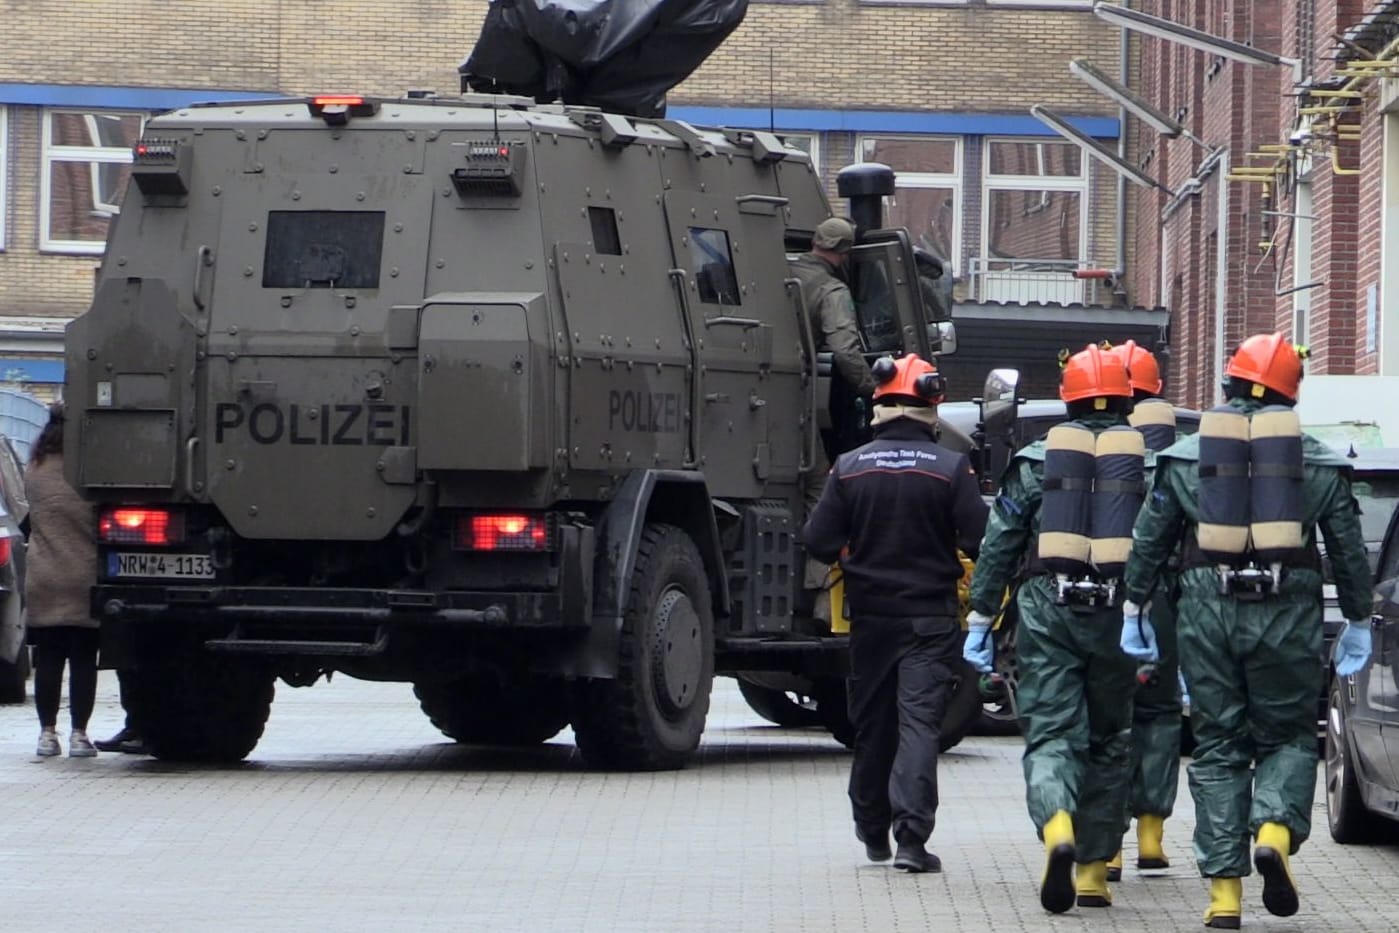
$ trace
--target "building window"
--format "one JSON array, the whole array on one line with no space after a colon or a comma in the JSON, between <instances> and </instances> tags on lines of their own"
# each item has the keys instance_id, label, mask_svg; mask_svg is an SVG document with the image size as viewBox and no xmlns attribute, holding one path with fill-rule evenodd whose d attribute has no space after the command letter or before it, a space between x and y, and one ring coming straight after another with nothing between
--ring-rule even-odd
<instances>
[{"instance_id":1,"label":"building window","mask_svg":"<svg viewBox=\"0 0 1399 933\"><path fill-rule=\"evenodd\" d=\"M1054 10L1058 9L1077 10L1092 10L1093 0L859 0L859 2L874 5L911 5L915 6L954 7L992 7L1037 10Z\"/></svg>"},{"instance_id":2,"label":"building window","mask_svg":"<svg viewBox=\"0 0 1399 933\"><path fill-rule=\"evenodd\" d=\"M915 245L927 249L941 259L951 275L961 267L961 212L962 140L958 137L931 137L863 136L856 151L859 161L884 163L896 171L896 193L886 204L886 225L907 227Z\"/></svg>"},{"instance_id":3,"label":"building window","mask_svg":"<svg viewBox=\"0 0 1399 933\"><path fill-rule=\"evenodd\" d=\"M812 133L781 133L777 135L784 144L809 154L813 167L819 176L820 170L820 138L818 134Z\"/></svg>"},{"instance_id":4,"label":"building window","mask_svg":"<svg viewBox=\"0 0 1399 933\"><path fill-rule=\"evenodd\" d=\"M6 107L0 106L0 251L4 250L7 244L6 233L8 177L7 151L9 147L8 134L8 111Z\"/></svg>"},{"instance_id":5,"label":"building window","mask_svg":"<svg viewBox=\"0 0 1399 933\"><path fill-rule=\"evenodd\" d=\"M46 251L101 254L111 218L118 213L130 170L132 147L140 137L145 119L144 114L91 111L87 112L54 110L46 111L43 123L40 222L40 248Z\"/></svg>"},{"instance_id":6,"label":"building window","mask_svg":"<svg viewBox=\"0 0 1399 933\"><path fill-rule=\"evenodd\" d=\"M977 300L1067 304L1083 302L1083 283L1070 275L1085 254L1088 180L1083 153L1075 146L1062 142L990 139L984 149L982 232L982 253L972 268Z\"/></svg>"}]
</instances>

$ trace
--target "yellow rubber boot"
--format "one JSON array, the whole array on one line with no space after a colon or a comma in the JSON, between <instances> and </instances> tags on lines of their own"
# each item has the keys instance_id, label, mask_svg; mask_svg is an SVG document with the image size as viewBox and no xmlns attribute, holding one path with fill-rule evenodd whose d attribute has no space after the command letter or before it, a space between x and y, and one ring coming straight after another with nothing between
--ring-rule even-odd
<instances>
[{"instance_id":1,"label":"yellow rubber boot","mask_svg":"<svg viewBox=\"0 0 1399 933\"><path fill-rule=\"evenodd\" d=\"M1204 915L1204 923L1206 927L1221 929L1239 929L1241 924L1242 878L1211 878L1210 903Z\"/></svg>"},{"instance_id":2,"label":"yellow rubber boot","mask_svg":"<svg viewBox=\"0 0 1399 933\"><path fill-rule=\"evenodd\" d=\"M1282 824L1269 822L1262 825L1259 830L1254 853L1254 864L1264 881L1262 898L1265 907L1271 914L1284 917L1294 915L1299 909L1298 893L1289 869L1290 830Z\"/></svg>"},{"instance_id":3,"label":"yellow rubber boot","mask_svg":"<svg viewBox=\"0 0 1399 933\"><path fill-rule=\"evenodd\" d=\"M1109 907L1113 902L1107 879L1108 862L1102 861L1078 864L1076 872L1076 889L1077 903L1079 907Z\"/></svg>"},{"instance_id":4,"label":"yellow rubber boot","mask_svg":"<svg viewBox=\"0 0 1399 933\"><path fill-rule=\"evenodd\" d=\"M1076 895L1073 872L1076 849L1072 817L1067 811L1060 810L1044 825L1043 834L1046 851L1046 865L1042 879L1040 895L1043 908L1052 913L1064 913L1074 905Z\"/></svg>"},{"instance_id":5,"label":"yellow rubber boot","mask_svg":"<svg viewBox=\"0 0 1399 933\"><path fill-rule=\"evenodd\" d=\"M1156 815L1145 814L1138 817L1137 822L1138 852L1137 865L1138 869L1162 869L1169 868L1170 862L1163 850L1164 818Z\"/></svg>"},{"instance_id":6,"label":"yellow rubber boot","mask_svg":"<svg viewBox=\"0 0 1399 933\"><path fill-rule=\"evenodd\" d=\"M1110 859L1106 862L1106 879L1110 882L1117 882L1121 880L1123 861L1121 849Z\"/></svg>"}]
</instances>

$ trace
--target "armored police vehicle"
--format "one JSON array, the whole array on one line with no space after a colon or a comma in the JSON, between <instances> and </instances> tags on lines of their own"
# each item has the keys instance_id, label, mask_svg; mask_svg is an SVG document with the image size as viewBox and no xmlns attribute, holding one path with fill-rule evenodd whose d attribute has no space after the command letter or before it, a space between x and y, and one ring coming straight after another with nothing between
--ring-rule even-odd
<instances>
[{"instance_id":1,"label":"armored police vehicle","mask_svg":"<svg viewBox=\"0 0 1399 933\"><path fill-rule=\"evenodd\" d=\"M445 734L464 742L542 742L570 724L590 765L636 769L680 767L698 745L716 672L774 690L826 684L828 719L842 719L846 640L816 620L802 586L802 484L825 442L829 456L861 439L861 405L828 376L787 262L831 210L809 158L762 131L708 129L496 94L455 99L320 98L188 107L153 119L134 153L130 189L110 234L92 306L67 331L69 479L99 508L100 568L92 603L112 661L135 672L129 701L154 754L167 759L239 760L257 744L279 679L300 687L332 673L413 684L425 712ZM880 228L879 198L892 190L892 172L855 165L840 180L861 233L851 273L868 354L935 353L954 336L924 310L907 232Z\"/></svg>"}]
</instances>

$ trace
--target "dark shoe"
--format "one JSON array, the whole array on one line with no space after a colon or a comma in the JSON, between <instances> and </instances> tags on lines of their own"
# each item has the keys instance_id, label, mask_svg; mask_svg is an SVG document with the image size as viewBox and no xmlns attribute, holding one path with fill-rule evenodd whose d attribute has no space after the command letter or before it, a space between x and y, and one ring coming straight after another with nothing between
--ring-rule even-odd
<instances>
[{"instance_id":1,"label":"dark shoe","mask_svg":"<svg viewBox=\"0 0 1399 933\"><path fill-rule=\"evenodd\" d=\"M866 843L865 848L868 859L873 862L884 862L893 857L893 852L888 841L878 842Z\"/></svg>"},{"instance_id":2,"label":"dark shoe","mask_svg":"<svg viewBox=\"0 0 1399 933\"><path fill-rule=\"evenodd\" d=\"M881 830L867 829L857 825L856 830L857 839L864 843L868 860L875 862L882 862L887 861L894 856L888 839L888 828Z\"/></svg>"},{"instance_id":3,"label":"dark shoe","mask_svg":"<svg viewBox=\"0 0 1399 933\"><path fill-rule=\"evenodd\" d=\"M148 755L149 753L143 738L138 735L133 735L122 741L119 746L119 751L124 754L139 755Z\"/></svg>"},{"instance_id":4,"label":"dark shoe","mask_svg":"<svg viewBox=\"0 0 1399 933\"><path fill-rule=\"evenodd\" d=\"M139 737L129 728L125 727L110 738L93 742L96 749L103 752L114 752L123 751L122 744L133 740L139 741Z\"/></svg>"},{"instance_id":5,"label":"dark shoe","mask_svg":"<svg viewBox=\"0 0 1399 933\"><path fill-rule=\"evenodd\" d=\"M937 873L941 871L941 863L939 857L927 851L921 843L899 843L893 865L897 869L905 870L910 873Z\"/></svg>"}]
</instances>

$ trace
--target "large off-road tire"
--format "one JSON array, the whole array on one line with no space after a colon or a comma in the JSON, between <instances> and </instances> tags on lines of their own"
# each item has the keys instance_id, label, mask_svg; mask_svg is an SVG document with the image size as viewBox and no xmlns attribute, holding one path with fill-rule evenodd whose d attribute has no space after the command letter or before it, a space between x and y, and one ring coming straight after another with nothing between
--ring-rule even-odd
<instances>
[{"instance_id":1,"label":"large off-road tire","mask_svg":"<svg viewBox=\"0 0 1399 933\"><path fill-rule=\"evenodd\" d=\"M836 741L848 748L854 748L856 733L855 727L849 716L847 687L844 678L821 678L816 681L813 688L817 712L823 726Z\"/></svg>"},{"instance_id":2,"label":"large off-road tire","mask_svg":"<svg viewBox=\"0 0 1399 933\"><path fill-rule=\"evenodd\" d=\"M953 665L954 678L949 690L939 740L939 751L947 751L961 742L981 714L982 700L979 689L977 671L959 658ZM818 712L822 715L823 724L835 739L847 747L853 747L855 742L855 729L849 718L845 680L831 678L819 681L816 688Z\"/></svg>"},{"instance_id":3,"label":"large off-road tire","mask_svg":"<svg viewBox=\"0 0 1399 933\"><path fill-rule=\"evenodd\" d=\"M738 684L741 695L755 713L769 722L785 728L807 728L820 727L823 721L816 707L815 698L759 685L739 678Z\"/></svg>"},{"instance_id":4,"label":"large off-road tire","mask_svg":"<svg viewBox=\"0 0 1399 933\"><path fill-rule=\"evenodd\" d=\"M23 704L27 697L27 681L31 672L29 646L21 646L14 664L0 660L0 704Z\"/></svg>"},{"instance_id":5,"label":"large off-road tire","mask_svg":"<svg viewBox=\"0 0 1399 933\"><path fill-rule=\"evenodd\" d=\"M223 763L240 761L251 752L262 735L274 695L275 673L266 662L256 659L211 656L190 652L189 656L176 661L145 662L126 676L124 697L152 755L162 760Z\"/></svg>"},{"instance_id":6,"label":"large off-road tire","mask_svg":"<svg viewBox=\"0 0 1399 933\"><path fill-rule=\"evenodd\" d=\"M667 524L649 523L641 536L620 638L617 676L611 680L595 679L578 682L573 713L573 726L580 751L590 767L625 770L664 770L684 767L699 744L709 706L714 667L712 602L703 562L696 546L681 528Z\"/></svg>"},{"instance_id":7,"label":"large off-road tire","mask_svg":"<svg viewBox=\"0 0 1399 933\"><path fill-rule=\"evenodd\" d=\"M563 682L528 678L506 682L489 674L478 677L414 684L414 691L424 712L436 728L459 743L510 746L528 746L543 743L558 734L568 723L570 718L567 691Z\"/></svg>"}]
</instances>

